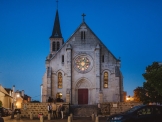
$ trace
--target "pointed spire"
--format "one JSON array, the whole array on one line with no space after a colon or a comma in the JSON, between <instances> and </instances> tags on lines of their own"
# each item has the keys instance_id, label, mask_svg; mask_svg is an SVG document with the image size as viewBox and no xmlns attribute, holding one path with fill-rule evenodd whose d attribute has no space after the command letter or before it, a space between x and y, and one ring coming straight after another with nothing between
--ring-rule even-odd
<instances>
[{"instance_id":1,"label":"pointed spire","mask_svg":"<svg viewBox=\"0 0 162 122\"><path fill-rule=\"evenodd\" d=\"M54 25L52 34L50 38L62 38L61 30L60 25L59 18L58 11L57 9L54 23Z\"/></svg>"}]
</instances>

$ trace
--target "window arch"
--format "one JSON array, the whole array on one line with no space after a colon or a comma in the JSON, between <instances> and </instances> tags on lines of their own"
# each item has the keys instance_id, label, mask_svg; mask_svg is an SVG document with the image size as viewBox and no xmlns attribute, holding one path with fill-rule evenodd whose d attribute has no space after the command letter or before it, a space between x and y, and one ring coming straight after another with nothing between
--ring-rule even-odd
<instances>
[{"instance_id":1,"label":"window arch","mask_svg":"<svg viewBox=\"0 0 162 122\"><path fill-rule=\"evenodd\" d=\"M56 45L54 41L52 44L52 51L55 51L56 49L56 47L55 49Z\"/></svg>"},{"instance_id":2,"label":"window arch","mask_svg":"<svg viewBox=\"0 0 162 122\"><path fill-rule=\"evenodd\" d=\"M104 88L108 88L108 72L104 72L104 76L103 80L104 82L103 86Z\"/></svg>"},{"instance_id":3,"label":"window arch","mask_svg":"<svg viewBox=\"0 0 162 122\"><path fill-rule=\"evenodd\" d=\"M85 31L81 31L81 39L84 40L85 38Z\"/></svg>"},{"instance_id":4,"label":"window arch","mask_svg":"<svg viewBox=\"0 0 162 122\"><path fill-rule=\"evenodd\" d=\"M62 88L62 81L63 77L62 79L62 73L60 71L58 74L58 88Z\"/></svg>"},{"instance_id":5,"label":"window arch","mask_svg":"<svg viewBox=\"0 0 162 122\"><path fill-rule=\"evenodd\" d=\"M104 55L102 55L102 61L104 64Z\"/></svg>"},{"instance_id":6,"label":"window arch","mask_svg":"<svg viewBox=\"0 0 162 122\"><path fill-rule=\"evenodd\" d=\"M57 42L57 49L58 51L60 47L60 43L58 42Z\"/></svg>"}]
</instances>

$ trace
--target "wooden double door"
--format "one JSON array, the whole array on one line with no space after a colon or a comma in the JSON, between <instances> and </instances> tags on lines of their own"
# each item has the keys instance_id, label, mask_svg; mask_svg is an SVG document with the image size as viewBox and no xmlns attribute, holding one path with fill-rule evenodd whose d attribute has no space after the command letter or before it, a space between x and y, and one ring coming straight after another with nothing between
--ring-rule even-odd
<instances>
[{"instance_id":1,"label":"wooden double door","mask_svg":"<svg viewBox=\"0 0 162 122\"><path fill-rule=\"evenodd\" d=\"M88 104L88 89L78 89L78 104Z\"/></svg>"}]
</instances>

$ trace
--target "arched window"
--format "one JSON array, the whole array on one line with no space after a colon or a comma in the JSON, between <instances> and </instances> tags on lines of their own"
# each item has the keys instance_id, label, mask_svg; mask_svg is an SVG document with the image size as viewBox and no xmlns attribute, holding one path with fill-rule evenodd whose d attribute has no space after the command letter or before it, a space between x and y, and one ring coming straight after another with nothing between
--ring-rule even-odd
<instances>
[{"instance_id":1,"label":"arched window","mask_svg":"<svg viewBox=\"0 0 162 122\"><path fill-rule=\"evenodd\" d=\"M57 42L57 49L58 51L60 47L60 43L58 42Z\"/></svg>"},{"instance_id":2,"label":"arched window","mask_svg":"<svg viewBox=\"0 0 162 122\"><path fill-rule=\"evenodd\" d=\"M104 55L102 55L102 62L104 62Z\"/></svg>"},{"instance_id":3,"label":"arched window","mask_svg":"<svg viewBox=\"0 0 162 122\"><path fill-rule=\"evenodd\" d=\"M84 40L85 40L85 31L81 31L81 39Z\"/></svg>"},{"instance_id":4,"label":"arched window","mask_svg":"<svg viewBox=\"0 0 162 122\"><path fill-rule=\"evenodd\" d=\"M103 78L104 84L103 83L104 86L102 87L107 88L108 88L108 72L104 72L104 80Z\"/></svg>"},{"instance_id":5,"label":"arched window","mask_svg":"<svg viewBox=\"0 0 162 122\"><path fill-rule=\"evenodd\" d=\"M58 74L58 88L62 88L62 73L60 71Z\"/></svg>"},{"instance_id":6,"label":"arched window","mask_svg":"<svg viewBox=\"0 0 162 122\"><path fill-rule=\"evenodd\" d=\"M52 44L52 51L55 51L56 49L56 47L55 49L56 45L54 41Z\"/></svg>"},{"instance_id":7,"label":"arched window","mask_svg":"<svg viewBox=\"0 0 162 122\"><path fill-rule=\"evenodd\" d=\"M64 63L64 55L62 55L62 63Z\"/></svg>"},{"instance_id":8,"label":"arched window","mask_svg":"<svg viewBox=\"0 0 162 122\"><path fill-rule=\"evenodd\" d=\"M59 92L56 94L56 98L62 98L62 94L63 93Z\"/></svg>"}]
</instances>

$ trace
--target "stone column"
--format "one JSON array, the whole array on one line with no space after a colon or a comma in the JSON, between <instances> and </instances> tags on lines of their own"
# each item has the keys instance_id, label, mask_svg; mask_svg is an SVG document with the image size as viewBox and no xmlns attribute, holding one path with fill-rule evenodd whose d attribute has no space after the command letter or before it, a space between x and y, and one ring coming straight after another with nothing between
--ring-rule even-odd
<instances>
[{"instance_id":1,"label":"stone column","mask_svg":"<svg viewBox=\"0 0 162 122\"><path fill-rule=\"evenodd\" d=\"M70 94L66 94L66 103L70 103Z\"/></svg>"},{"instance_id":2,"label":"stone column","mask_svg":"<svg viewBox=\"0 0 162 122\"><path fill-rule=\"evenodd\" d=\"M103 103L103 92L100 91L99 96L99 103Z\"/></svg>"},{"instance_id":3,"label":"stone column","mask_svg":"<svg viewBox=\"0 0 162 122\"><path fill-rule=\"evenodd\" d=\"M101 91L101 87L100 74L100 46L98 43L95 49L95 62L96 76L96 94L100 95L99 94L100 89ZM99 102L99 97L97 101L96 99L96 102Z\"/></svg>"},{"instance_id":4,"label":"stone column","mask_svg":"<svg viewBox=\"0 0 162 122\"><path fill-rule=\"evenodd\" d=\"M71 49L72 51L71 46L70 44L67 44L66 48L67 58L67 68L66 66L67 74L67 79L66 84L67 82L66 87L67 89L71 90L71 92L69 90L69 93L70 93L69 96L69 98L71 98L70 95L71 96L72 93L72 62L71 58L72 60L72 53ZM71 99L70 99L69 100L69 103L72 103ZM68 94L67 97L68 98Z\"/></svg>"},{"instance_id":5,"label":"stone column","mask_svg":"<svg viewBox=\"0 0 162 122\"><path fill-rule=\"evenodd\" d=\"M51 94L51 75L52 69L53 68L49 67L47 69L47 100L49 96L50 98Z\"/></svg>"}]
</instances>

